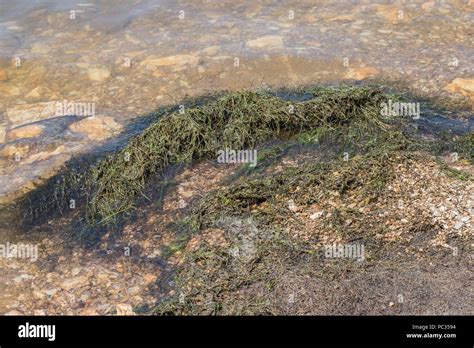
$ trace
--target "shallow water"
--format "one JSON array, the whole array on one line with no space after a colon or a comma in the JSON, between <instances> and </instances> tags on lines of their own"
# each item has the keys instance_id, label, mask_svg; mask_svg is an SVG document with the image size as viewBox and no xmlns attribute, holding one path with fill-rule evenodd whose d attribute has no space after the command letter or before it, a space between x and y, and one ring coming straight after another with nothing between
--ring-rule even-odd
<instances>
[{"instance_id":1,"label":"shallow water","mask_svg":"<svg viewBox=\"0 0 474 348\"><path fill-rule=\"evenodd\" d=\"M33 1L22 0L0 2L0 145L2 168L0 175L1 197L25 187L34 179L48 176L70 157L97 147L101 141L112 136L131 119L149 112L161 105L181 103L184 97L243 88L292 87L310 84L328 84L369 82L384 83L408 90L416 95L437 100L447 98L457 104L472 105L472 93L464 91L448 91L445 87L456 78L471 79L474 53L474 6L472 1L391 3L364 1L341 2L311 1L113 1ZM95 103L95 116L109 121L71 127L82 118L56 117L46 104L63 101ZM8 131L32 123L39 125L43 131L32 139L12 138ZM444 122L446 129L452 124Z\"/></svg>"}]
</instances>

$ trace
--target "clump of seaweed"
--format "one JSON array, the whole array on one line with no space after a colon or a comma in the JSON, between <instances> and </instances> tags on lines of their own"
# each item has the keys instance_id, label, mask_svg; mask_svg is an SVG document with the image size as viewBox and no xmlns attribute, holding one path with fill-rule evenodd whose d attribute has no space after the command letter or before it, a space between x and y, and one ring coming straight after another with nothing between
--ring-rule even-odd
<instances>
[{"instance_id":1,"label":"clump of seaweed","mask_svg":"<svg viewBox=\"0 0 474 348\"><path fill-rule=\"evenodd\" d=\"M230 93L204 105L184 109L165 115L152 124L139 135L131 139L127 146L103 159L85 173L65 175L62 182L48 190L49 198L40 197L45 194L43 190L28 196L31 209L27 212L38 216L51 206L36 203L50 199L50 194L55 195L55 206L65 206L70 199L70 193L74 192L76 200L85 201L86 219L89 224L113 224L124 213L131 213L139 196L145 197L144 192L150 180L170 165L190 162L194 160L213 157L217 150L227 147L237 149L252 148L261 143L283 134L292 135L320 127L335 129L348 125L355 120L359 122L383 128L385 124L379 116L379 104L387 98L380 90L367 87L343 87L339 88L315 88L308 90L314 97L305 101L295 102L281 99L263 92L253 92L249 91Z\"/></svg>"}]
</instances>

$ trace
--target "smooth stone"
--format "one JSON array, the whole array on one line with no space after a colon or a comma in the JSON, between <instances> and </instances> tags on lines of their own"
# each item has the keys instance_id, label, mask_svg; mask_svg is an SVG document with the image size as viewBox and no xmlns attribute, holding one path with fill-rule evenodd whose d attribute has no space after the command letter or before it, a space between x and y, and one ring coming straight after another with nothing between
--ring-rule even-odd
<instances>
[{"instance_id":1,"label":"smooth stone","mask_svg":"<svg viewBox=\"0 0 474 348\"><path fill-rule=\"evenodd\" d=\"M29 138L36 137L42 133L43 132L43 128L41 126L37 125L28 125L13 129L8 132L8 138L9 140L13 140L21 138Z\"/></svg>"},{"instance_id":2,"label":"smooth stone","mask_svg":"<svg viewBox=\"0 0 474 348\"><path fill-rule=\"evenodd\" d=\"M362 80L363 80L369 77L372 77L378 74L379 72L376 68L370 67L366 67L362 68L350 69L345 76L347 79Z\"/></svg>"},{"instance_id":3,"label":"smooth stone","mask_svg":"<svg viewBox=\"0 0 474 348\"><path fill-rule=\"evenodd\" d=\"M103 81L109 77L111 73L110 71L106 69L96 68L91 68L87 70L87 74L90 80L99 82Z\"/></svg>"},{"instance_id":4,"label":"smooth stone","mask_svg":"<svg viewBox=\"0 0 474 348\"><path fill-rule=\"evenodd\" d=\"M111 117L107 116L94 116L92 117L88 117L81 120L70 125L69 128L71 131L87 135L89 139L94 140L102 140L107 138L111 136L122 129L122 126L118 123Z\"/></svg>"},{"instance_id":5,"label":"smooth stone","mask_svg":"<svg viewBox=\"0 0 474 348\"><path fill-rule=\"evenodd\" d=\"M53 156L61 154L65 152L66 148L64 145L61 145L52 151L42 151L38 153L32 155L22 162L22 164L30 164L38 161L42 161L48 159Z\"/></svg>"},{"instance_id":6,"label":"smooth stone","mask_svg":"<svg viewBox=\"0 0 474 348\"><path fill-rule=\"evenodd\" d=\"M12 124L11 127L14 128L34 122L55 117L56 115L56 110L55 103L49 102L42 102L38 103L21 105L11 108L7 109L6 114L7 117Z\"/></svg>"},{"instance_id":7,"label":"smooth stone","mask_svg":"<svg viewBox=\"0 0 474 348\"><path fill-rule=\"evenodd\" d=\"M29 145L25 144L12 144L10 145L6 145L0 152L0 157L3 157L10 158L14 156L19 155L20 157L21 158L25 156L28 152L30 148Z\"/></svg>"},{"instance_id":8,"label":"smooth stone","mask_svg":"<svg viewBox=\"0 0 474 348\"><path fill-rule=\"evenodd\" d=\"M155 56L150 56L139 64L148 68L165 67L182 67L186 65L196 65L198 61L198 57L193 55L185 54L180 55L176 55L158 58L153 57Z\"/></svg>"},{"instance_id":9,"label":"smooth stone","mask_svg":"<svg viewBox=\"0 0 474 348\"><path fill-rule=\"evenodd\" d=\"M431 9L435 4L435 2L433 1L430 1L423 3L421 6L422 9L426 11Z\"/></svg>"},{"instance_id":10,"label":"smooth stone","mask_svg":"<svg viewBox=\"0 0 474 348\"><path fill-rule=\"evenodd\" d=\"M8 80L8 74L6 70L4 69L0 69L0 81L4 81Z\"/></svg>"},{"instance_id":11,"label":"smooth stone","mask_svg":"<svg viewBox=\"0 0 474 348\"><path fill-rule=\"evenodd\" d=\"M453 83L446 85L446 89L451 92L458 92L466 96L473 96L474 94L474 79L473 79L456 78L456 79L451 82Z\"/></svg>"},{"instance_id":12,"label":"smooth stone","mask_svg":"<svg viewBox=\"0 0 474 348\"><path fill-rule=\"evenodd\" d=\"M283 45L283 39L281 36L273 35L270 35L262 37L253 40L247 41L246 45L250 48L256 49L267 48L273 48L282 47Z\"/></svg>"},{"instance_id":13,"label":"smooth stone","mask_svg":"<svg viewBox=\"0 0 474 348\"><path fill-rule=\"evenodd\" d=\"M216 45L205 48L200 52L206 55L212 56L216 55L219 51L220 50L219 46Z\"/></svg>"}]
</instances>

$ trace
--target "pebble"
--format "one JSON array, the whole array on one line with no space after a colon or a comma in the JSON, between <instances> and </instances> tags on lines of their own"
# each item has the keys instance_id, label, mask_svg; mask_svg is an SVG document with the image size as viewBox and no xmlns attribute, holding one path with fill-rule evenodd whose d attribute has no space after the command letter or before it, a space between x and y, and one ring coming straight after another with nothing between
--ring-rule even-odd
<instances>
[{"instance_id":1,"label":"pebble","mask_svg":"<svg viewBox=\"0 0 474 348\"><path fill-rule=\"evenodd\" d=\"M281 47L283 46L283 36L270 35L268 36L260 37L260 38L248 41L247 41L246 45L250 48L255 49L260 49L264 48L269 49Z\"/></svg>"},{"instance_id":2,"label":"pebble","mask_svg":"<svg viewBox=\"0 0 474 348\"><path fill-rule=\"evenodd\" d=\"M110 71L106 69L96 68L90 68L87 70L87 74L90 80L95 81L101 82L105 80L110 77L111 73Z\"/></svg>"}]
</instances>

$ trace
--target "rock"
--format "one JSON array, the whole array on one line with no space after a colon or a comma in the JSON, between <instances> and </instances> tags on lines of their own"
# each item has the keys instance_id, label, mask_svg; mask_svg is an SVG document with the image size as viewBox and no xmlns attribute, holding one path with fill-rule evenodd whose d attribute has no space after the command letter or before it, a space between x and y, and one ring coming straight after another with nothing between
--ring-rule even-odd
<instances>
[{"instance_id":1,"label":"rock","mask_svg":"<svg viewBox=\"0 0 474 348\"><path fill-rule=\"evenodd\" d=\"M185 198L189 198L193 196L194 192L192 190L185 188L187 187L180 186L179 185L178 190L179 195Z\"/></svg>"},{"instance_id":2,"label":"rock","mask_svg":"<svg viewBox=\"0 0 474 348\"><path fill-rule=\"evenodd\" d=\"M0 143L3 143L5 141L5 137L6 131L4 127L0 126Z\"/></svg>"},{"instance_id":3,"label":"rock","mask_svg":"<svg viewBox=\"0 0 474 348\"><path fill-rule=\"evenodd\" d=\"M365 68L361 68L351 69L347 72L345 77L348 79L361 80L363 80L369 77L372 77L378 74L379 72L376 68L370 67L363 67Z\"/></svg>"},{"instance_id":4,"label":"rock","mask_svg":"<svg viewBox=\"0 0 474 348\"><path fill-rule=\"evenodd\" d=\"M139 286L136 286L129 288L128 293L133 296L133 295L137 295L139 294L141 289L140 288Z\"/></svg>"},{"instance_id":5,"label":"rock","mask_svg":"<svg viewBox=\"0 0 474 348\"><path fill-rule=\"evenodd\" d=\"M181 68L187 65L196 65L198 61L198 57L193 55L185 54L177 55L158 58L151 56L142 61L140 65L148 68L165 67L170 67Z\"/></svg>"},{"instance_id":6,"label":"rock","mask_svg":"<svg viewBox=\"0 0 474 348\"><path fill-rule=\"evenodd\" d=\"M28 153L29 149L29 145L25 144L12 144L4 147L0 152L0 157L6 157L10 158L14 156L20 156L20 159L26 155Z\"/></svg>"},{"instance_id":7,"label":"rock","mask_svg":"<svg viewBox=\"0 0 474 348\"><path fill-rule=\"evenodd\" d=\"M319 218L323 215L323 214L322 210L321 212L317 212L311 215L310 214L310 219L313 220L315 220Z\"/></svg>"},{"instance_id":8,"label":"rock","mask_svg":"<svg viewBox=\"0 0 474 348\"><path fill-rule=\"evenodd\" d=\"M14 310L10 311L4 314L7 316L21 316L25 315L21 312L17 310Z\"/></svg>"},{"instance_id":9,"label":"rock","mask_svg":"<svg viewBox=\"0 0 474 348\"><path fill-rule=\"evenodd\" d=\"M97 116L91 116L83 119L70 125L69 128L72 131L77 133L86 134L90 140L102 140L107 138L111 136L120 130L122 126L116 122L112 117L107 116L103 117Z\"/></svg>"},{"instance_id":10,"label":"rock","mask_svg":"<svg viewBox=\"0 0 474 348\"><path fill-rule=\"evenodd\" d=\"M145 274L144 276L144 280L146 284L148 284L152 283L156 281L157 277L155 274Z\"/></svg>"},{"instance_id":11,"label":"rock","mask_svg":"<svg viewBox=\"0 0 474 348\"><path fill-rule=\"evenodd\" d=\"M38 290L34 290L32 293L33 297L37 299L43 299L45 296L46 295L42 292Z\"/></svg>"},{"instance_id":12,"label":"rock","mask_svg":"<svg viewBox=\"0 0 474 348\"><path fill-rule=\"evenodd\" d=\"M34 313L35 316L45 316L46 314L44 310L39 309L35 309L33 313Z\"/></svg>"},{"instance_id":13,"label":"rock","mask_svg":"<svg viewBox=\"0 0 474 348\"><path fill-rule=\"evenodd\" d=\"M106 69L96 68L90 68L87 70L87 74L90 80L99 82L103 81L109 77L111 73L110 71Z\"/></svg>"},{"instance_id":14,"label":"rock","mask_svg":"<svg viewBox=\"0 0 474 348\"><path fill-rule=\"evenodd\" d=\"M8 84L4 83L6 84L0 84L0 95L7 96L17 96L21 94L21 89L17 86L13 86L12 84Z\"/></svg>"},{"instance_id":15,"label":"rock","mask_svg":"<svg viewBox=\"0 0 474 348\"><path fill-rule=\"evenodd\" d=\"M6 70L2 69L0 69L0 81L6 81L8 78L8 74Z\"/></svg>"},{"instance_id":16,"label":"rock","mask_svg":"<svg viewBox=\"0 0 474 348\"><path fill-rule=\"evenodd\" d=\"M212 56L216 55L219 51L220 50L219 46L216 45L205 48L200 52L205 55Z\"/></svg>"},{"instance_id":17,"label":"rock","mask_svg":"<svg viewBox=\"0 0 474 348\"><path fill-rule=\"evenodd\" d=\"M307 13L301 17L302 21L308 23L314 23L318 20L317 19L316 15L309 13Z\"/></svg>"},{"instance_id":18,"label":"rock","mask_svg":"<svg viewBox=\"0 0 474 348\"><path fill-rule=\"evenodd\" d=\"M50 47L45 44L41 43L36 43L32 45L31 51L32 53L45 54L49 52L50 51Z\"/></svg>"},{"instance_id":19,"label":"rock","mask_svg":"<svg viewBox=\"0 0 474 348\"><path fill-rule=\"evenodd\" d=\"M127 304L117 304L116 307L117 315L135 315L135 314L131 305Z\"/></svg>"},{"instance_id":20,"label":"rock","mask_svg":"<svg viewBox=\"0 0 474 348\"><path fill-rule=\"evenodd\" d=\"M23 164L30 164L37 161L42 161L47 159L53 156L61 154L65 152L66 148L64 145L59 146L53 150L49 151L42 151L34 154L30 156L26 160L21 163Z\"/></svg>"},{"instance_id":21,"label":"rock","mask_svg":"<svg viewBox=\"0 0 474 348\"><path fill-rule=\"evenodd\" d=\"M423 3L421 6L422 9L426 11L430 10L435 4L435 2L433 1L430 1Z\"/></svg>"},{"instance_id":22,"label":"rock","mask_svg":"<svg viewBox=\"0 0 474 348\"><path fill-rule=\"evenodd\" d=\"M44 291L45 294L51 297L55 295L59 290L55 288L51 289L49 289Z\"/></svg>"},{"instance_id":23,"label":"rock","mask_svg":"<svg viewBox=\"0 0 474 348\"><path fill-rule=\"evenodd\" d=\"M126 33L125 36L126 40L131 43L135 45L138 45L142 43L142 41L135 37L136 36L131 35L128 33Z\"/></svg>"},{"instance_id":24,"label":"rock","mask_svg":"<svg viewBox=\"0 0 474 348\"><path fill-rule=\"evenodd\" d=\"M355 19L353 15L340 15L329 19L329 21L354 21Z\"/></svg>"},{"instance_id":25,"label":"rock","mask_svg":"<svg viewBox=\"0 0 474 348\"><path fill-rule=\"evenodd\" d=\"M91 308L87 308L83 310L82 310L80 314L80 315L89 316L98 316L99 314L95 309Z\"/></svg>"},{"instance_id":26,"label":"rock","mask_svg":"<svg viewBox=\"0 0 474 348\"><path fill-rule=\"evenodd\" d=\"M294 201L295 200L290 199L290 201L289 199L287 203L288 205L288 209L293 212L295 212L299 211L299 206L298 208Z\"/></svg>"},{"instance_id":27,"label":"rock","mask_svg":"<svg viewBox=\"0 0 474 348\"><path fill-rule=\"evenodd\" d=\"M36 99L34 98L39 98L43 95L50 93L51 93L49 89L43 86L38 86L32 90L27 94L26 95L27 98L31 98Z\"/></svg>"},{"instance_id":28,"label":"rock","mask_svg":"<svg viewBox=\"0 0 474 348\"><path fill-rule=\"evenodd\" d=\"M392 23L392 24L403 21L409 19L409 17L407 11L404 11L403 8L395 4L396 5L389 5L377 4L375 5L376 11L376 15Z\"/></svg>"},{"instance_id":29,"label":"rock","mask_svg":"<svg viewBox=\"0 0 474 348\"><path fill-rule=\"evenodd\" d=\"M43 132L43 128L41 126L37 125L27 125L25 126L20 127L10 130L8 133L8 139L10 140L14 140L20 138L30 138L35 137L39 135Z\"/></svg>"},{"instance_id":30,"label":"rock","mask_svg":"<svg viewBox=\"0 0 474 348\"><path fill-rule=\"evenodd\" d=\"M451 92L455 92L460 93L466 96L474 96L474 79L473 79L456 78L456 79L451 82L453 83L446 85L446 90L450 91Z\"/></svg>"},{"instance_id":31,"label":"rock","mask_svg":"<svg viewBox=\"0 0 474 348\"><path fill-rule=\"evenodd\" d=\"M21 105L11 108L7 109L6 115L11 123L12 123L11 128L16 128L23 125L46 119L52 118L56 116L56 107L55 103L49 102L38 103Z\"/></svg>"},{"instance_id":32,"label":"rock","mask_svg":"<svg viewBox=\"0 0 474 348\"><path fill-rule=\"evenodd\" d=\"M70 290L77 287L80 287L88 284L85 284L87 280L87 277L83 276L78 276L80 277L76 277L68 279L62 283L62 287L66 290Z\"/></svg>"},{"instance_id":33,"label":"rock","mask_svg":"<svg viewBox=\"0 0 474 348\"><path fill-rule=\"evenodd\" d=\"M264 48L269 49L281 47L283 46L283 39L281 36L273 35L267 35L269 36L260 37L260 38L248 41L246 44L249 48L258 49Z\"/></svg>"}]
</instances>

